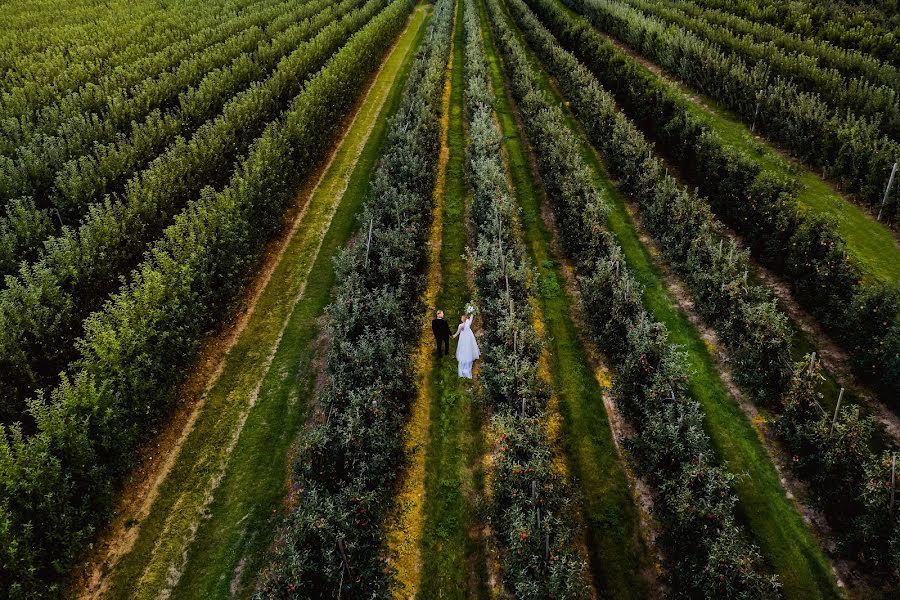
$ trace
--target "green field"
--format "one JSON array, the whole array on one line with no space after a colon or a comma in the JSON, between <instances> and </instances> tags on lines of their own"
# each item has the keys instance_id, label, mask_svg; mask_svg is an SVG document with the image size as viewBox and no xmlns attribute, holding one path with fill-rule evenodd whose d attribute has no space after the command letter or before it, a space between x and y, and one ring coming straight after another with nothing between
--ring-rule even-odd
<instances>
[{"instance_id":1,"label":"green field","mask_svg":"<svg viewBox=\"0 0 900 600\"><path fill-rule=\"evenodd\" d=\"M893 510L893 462L900 440L889 413L900 370L900 255L891 192L887 223L872 217L883 163L899 159L900 100L890 88L900 77L896 0L762 2L710 0L187 0L181 2L21 0L0 11L0 598L358 598L431 599L891 598L900 590L900 512ZM482 353L471 380L460 377L454 352L438 358L428 323L439 308L453 329L471 303ZM785 196L718 185L713 168L729 158L761 170L760 179ZM837 259L804 228L822 215L824 235L847 253ZM847 293L824 285L841 277L832 259L856 265ZM764 395L747 384L750 373L774 374ZM836 338L853 326L872 339L868 346ZM747 118L748 102L769 119L761 125ZM726 211L724 201L745 202L753 209ZM734 232L738 252L721 250Z\"/></svg>"}]
</instances>

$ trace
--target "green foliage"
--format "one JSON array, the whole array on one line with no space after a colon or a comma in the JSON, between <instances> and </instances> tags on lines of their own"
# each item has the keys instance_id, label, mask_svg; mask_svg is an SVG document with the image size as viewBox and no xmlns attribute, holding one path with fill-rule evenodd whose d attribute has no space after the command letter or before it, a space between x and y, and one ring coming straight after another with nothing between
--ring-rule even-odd
<instances>
[{"instance_id":1,"label":"green foliage","mask_svg":"<svg viewBox=\"0 0 900 600\"><path fill-rule=\"evenodd\" d=\"M166 90L167 80L173 79L180 64L191 64L193 54L202 54L205 48L227 46L227 40L247 40L247 30L258 32L281 11L285 9L284 0L269 0L254 8L250 2L240 0L197 15L197 3L189 3L190 8L180 18L200 18L192 30L182 23L168 24L168 14L158 23L161 29L168 27L168 32L153 35L142 44L133 44L120 58L127 61L104 66L102 57L96 63L87 58L82 64L74 55L64 64L45 72L41 57L56 63L66 56L55 56L48 48L47 56L35 56L34 68L23 72L21 81L5 94L0 120L0 156L15 157L19 148L42 136L54 137L57 132L66 133L80 121L100 121L128 108L130 96L143 97L143 103L152 103L157 94ZM76 56L100 49L85 43L71 50ZM109 33L110 39L124 41L128 38ZM66 73L73 70L74 79L66 83ZM202 74L196 68L192 69L194 80ZM183 72L179 76L183 78L189 73Z\"/></svg>"},{"instance_id":2,"label":"green foliage","mask_svg":"<svg viewBox=\"0 0 900 600\"><path fill-rule=\"evenodd\" d=\"M55 224L74 223L86 215L92 205L102 203L105 195L122 195L126 181L142 171L179 136L186 137L204 123L215 119L229 99L256 81L265 78L281 59L339 15L361 2L353 0L323 8L324 0L298 6L286 13L301 20L293 25L283 21L284 32L273 26L259 29L260 19L273 16L266 11L261 15L249 13L239 20L253 23L247 29L184 60L176 67L142 83L139 92L109 96L109 105L86 118L80 113L51 133L39 135L18 149L10 161L0 161L0 198L30 194L35 218L42 218L54 226L52 233L60 233ZM15 251L0 260L0 275L12 274L19 262L35 258L48 234L38 238L25 236L13 240Z\"/></svg>"},{"instance_id":3,"label":"green foliage","mask_svg":"<svg viewBox=\"0 0 900 600\"><path fill-rule=\"evenodd\" d=\"M615 37L736 113L803 160L824 169L850 191L859 193L866 202L875 207L880 205L892 164L900 158L900 146L884 134L878 121L829 106L817 93L806 91L792 80L770 75L770 68L766 61L751 65L722 52L714 45L676 26L668 25L628 7L608 0L566 0L567 4L576 9L599 28ZM895 189L886 211L889 216L897 209L900 192Z\"/></svg>"},{"instance_id":4,"label":"green foliage","mask_svg":"<svg viewBox=\"0 0 900 600\"><path fill-rule=\"evenodd\" d=\"M787 3L776 0L700 0L700 4L713 8L723 9L750 19L755 22L771 24L792 33L806 37L827 42L841 48L855 49L900 67L900 46L896 43L900 36L900 16L896 0L873 0L869 1L839 0Z\"/></svg>"},{"instance_id":5,"label":"green foliage","mask_svg":"<svg viewBox=\"0 0 900 600\"><path fill-rule=\"evenodd\" d=\"M664 172L641 133L619 113L612 98L578 62L559 47L520 0L509 0L509 5L567 93L593 141L603 150L614 174L634 197L641 199L643 219L686 280L697 298L696 308L715 324L730 351L738 381L761 401L780 412L777 420L780 435L796 458L792 464L813 489L841 536L852 535L856 516L862 514L863 465L872 459L873 418L861 418L857 409L843 411L831 434L831 421L816 402L816 378L790 366L788 322L762 287L747 283L745 274L751 266L732 241L724 241L705 202L680 190ZM613 320L600 326L603 339L621 339L626 333L622 324L631 318L620 294L607 301L588 291L586 305L597 306L600 318ZM899 307L874 290L858 298L862 305L853 313L886 315L883 321L851 323L860 340L878 335L874 329L888 326L888 317L897 313ZM852 555L861 554L871 563L884 564L889 558L879 553L888 547L883 543L847 548ZM591 282L597 288L610 288L614 279L610 266L598 269ZM823 222L810 218L808 239L822 234ZM614 352L623 352L621 342L613 341L610 346ZM671 438L660 442L664 448L677 445ZM882 530L888 538L896 534L890 526ZM653 446L644 446L644 452L655 452ZM600 230L593 221L584 226Z\"/></svg>"},{"instance_id":6,"label":"green foliage","mask_svg":"<svg viewBox=\"0 0 900 600\"><path fill-rule=\"evenodd\" d=\"M76 355L75 341L83 332L83 322L120 286L120 277L138 264L151 241L157 238L189 201L197 197L206 186L220 188L227 183L241 157L271 121L278 118L305 89L308 78L318 71L346 41L348 36L366 24L386 4L386 0L369 0L365 5L326 25L312 38L294 49L263 83L252 86L228 100L219 116L203 124L188 141L180 138L136 178L130 181L123 196L93 206L77 230L65 229L62 235L48 241L46 255L34 264L23 266L15 279L7 279L8 287L0 292L0 399L7 413L23 412L24 398L37 389L52 386ZM305 162L318 155L299 154Z\"/></svg>"},{"instance_id":7,"label":"green foliage","mask_svg":"<svg viewBox=\"0 0 900 600\"><path fill-rule=\"evenodd\" d=\"M645 186L666 179L654 158L642 159L653 149L634 125L660 140L660 150L677 162L683 174L702 188L716 214L741 234L756 257L790 281L797 300L841 340L855 359L858 372L881 387L887 398L900 398L900 343L893 332L900 328L900 311L888 309L900 302L900 288L865 282L861 268L846 256L845 244L830 222L802 210L792 194L794 182L785 181L763 170L757 162L733 149L690 112L687 101L598 34L582 19L576 19L553 1L532 0L528 3L589 69L557 68L577 113L599 148L606 148L607 162L636 197L652 206L659 197ZM656 233L682 223L684 233L690 233L690 219L709 222L709 209L702 206L706 202L680 194L681 204L694 206L689 210L677 210L678 220L651 219L647 226ZM747 383L771 381L770 393L785 388L787 363L778 357L769 367L782 370L778 378L749 377ZM783 330L770 310L765 310L764 320L746 328L749 333L759 326ZM731 278L747 269L746 257L739 257L724 278ZM662 247L677 262L684 262L684 235L681 255L668 245L671 235ZM596 84L588 86L592 74L607 84L615 99ZM615 110L615 101L635 120L633 125ZM665 215L675 211L664 202L657 211ZM757 292L748 293L748 302L762 301ZM575 64L556 50L557 61ZM696 251L713 251L706 241ZM707 315L715 320L719 314L711 310ZM754 314L743 309L732 314ZM763 334L769 342L776 338Z\"/></svg>"},{"instance_id":8,"label":"green foliage","mask_svg":"<svg viewBox=\"0 0 900 600\"><path fill-rule=\"evenodd\" d=\"M900 71L895 67L859 50L842 48L813 37L805 37L782 29L783 23L769 23L742 17L741 9L747 7L747 2L729 2L728 11L712 8L719 0L695 3L688 0L669 0L667 6L691 17L728 30L729 36L746 36L763 46L781 51L802 61L811 62L821 67L838 71L847 77L864 79L872 83L897 87L900 83Z\"/></svg>"},{"instance_id":9,"label":"green foliage","mask_svg":"<svg viewBox=\"0 0 900 600\"><path fill-rule=\"evenodd\" d=\"M824 105L837 114L851 113L877 123L881 132L894 140L900 139L900 108L896 89L899 83L895 69L890 81L881 81L844 75L838 70L823 67L816 58L796 53L786 53L776 46L758 43L747 36L739 36L725 28L709 22L706 18L690 16L668 4L651 3L646 0L626 0L625 4L643 13L654 17L673 31L677 29L686 37L702 40L723 58L751 70L758 65L765 66L768 81L779 79L789 81L803 91L818 95Z\"/></svg>"},{"instance_id":10,"label":"green foliage","mask_svg":"<svg viewBox=\"0 0 900 600\"><path fill-rule=\"evenodd\" d=\"M514 92L535 149L541 174L559 223L564 246L577 261L583 300L591 319L591 335L616 367L616 398L635 431L629 442L634 455L657 494L654 509L664 530L662 541L671 551L673 587L683 597L722 597L767 598L777 596L778 580L763 573L759 553L747 539L732 512L736 498L730 485L731 477L721 468L704 466L716 460L701 425L702 412L697 402L685 396L687 376L683 353L669 343L665 326L651 321L641 302L641 292L622 259L621 251L604 227L606 203L595 189L588 168L577 149L573 133L565 126L561 112L540 89L535 72L495 0L487 2Z\"/></svg>"},{"instance_id":11,"label":"green foliage","mask_svg":"<svg viewBox=\"0 0 900 600\"><path fill-rule=\"evenodd\" d=\"M687 282L697 301L696 309L715 325L729 350L739 382L757 399L770 403L783 392L789 377L791 333L785 316L776 308L774 300L765 288L748 281L749 260L724 233L706 203L695 194L690 193L668 175L662 162L653 155L653 148L637 128L620 113L611 95L602 88L595 77L570 54L561 47L521 0L509 0L510 9L520 23L526 36L546 63L571 101L591 140L607 159L607 164L625 192L640 201L643 223L655 237L658 245ZM554 147L556 164L574 161L574 156L561 156L560 144ZM573 220L564 230L576 231L583 212L571 212Z\"/></svg>"},{"instance_id":12,"label":"green foliage","mask_svg":"<svg viewBox=\"0 0 900 600\"><path fill-rule=\"evenodd\" d=\"M257 598L320 598L340 594L372 598L389 598L396 587L386 564L386 542L382 522L394 504L395 482L406 460L402 432L416 388L411 361L412 346L420 334L420 323L402 316L419 313L425 258L421 250L427 240L439 151L441 91L449 53L453 2L442 0L436 4L429 29L413 65L398 112L389 126L385 152L373 177L361 220L365 227L372 223L372 242L367 254L365 242L350 245L339 258L337 295L328 312L330 319L326 361L327 383L319 397L325 416L302 441L294 468L295 484L301 492L298 504L282 527L271 562L262 575ZM392 7L403 5L408 12L409 3L401 0Z\"/></svg>"},{"instance_id":13,"label":"green foliage","mask_svg":"<svg viewBox=\"0 0 900 600\"><path fill-rule=\"evenodd\" d=\"M508 184L508 174L502 158L502 136L492 110L494 92L490 89L487 59L474 0L467 0L463 3L466 71L466 109L469 125L467 164L473 199L470 213L477 246L472 256L475 286L484 326L480 344L483 350L479 377L484 399L494 413L491 423L496 451L493 463L490 520L500 551L505 586L518 598L588 598L589 590L586 580L587 566L576 550L572 491L552 464L554 450L546 430L546 408L550 393L546 382L538 375L538 362L543 345L534 328L530 301L536 292L532 287L534 268L526 256L517 228L516 208Z\"/></svg>"},{"instance_id":14,"label":"green foliage","mask_svg":"<svg viewBox=\"0 0 900 600\"><path fill-rule=\"evenodd\" d=\"M820 362L806 358L795 365L791 386L784 398L783 411L776 423L778 431L793 456L792 467L809 483L816 500L839 535L842 551L889 577L896 583L900 577L900 513L890 510L890 454L873 451L872 437L877 423L873 416L861 416L858 407L842 407L838 414L826 412L820 404L821 396L817 389L821 368Z\"/></svg>"},{"instance_id":15,"label":"green foliage","mask_svg":"<svg viewBox=\"0 0 900 600\"><path fill-rule=\"evenodd\" d=\"M109 513L115 488L133 464L136 449L152 435L173 406L176 390L206 334L232 306L267 240L282 227L282 214L292 201L298 183L329 147L341 122L405 21L411 5L398 0L352 37L306 85L283 119L272 123L252 146L229 185L221 193L208 190L174 221L127 283L88 323L73 377L65 378L49 400L40 398L30 404L37 432L26 438L17 425L3 430L0 440L0 533L7 542L0 566L0 587L7 597L24 598L60 595L60 581Z\"/></svg>"}]
</instances>

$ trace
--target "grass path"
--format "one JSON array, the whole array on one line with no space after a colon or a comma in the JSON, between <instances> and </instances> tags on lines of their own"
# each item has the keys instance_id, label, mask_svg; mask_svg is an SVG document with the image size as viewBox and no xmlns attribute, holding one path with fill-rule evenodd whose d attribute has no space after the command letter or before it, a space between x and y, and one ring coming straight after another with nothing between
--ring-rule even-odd
<instances>
[{"instance_id":1,"label":"grass path","mask_svg":"<svg viewBox=\"0 0 900 600\"><path fill-rule=\"evenodd\" d=\"M490 30L484 5L479 3L485 46L496 103L494 108L501 125L515 196L522 210L521 218L528 255L538 270L539 306L550 349L549 373L553 389L559 398L564 421L562 435L567 456L583 497L582 511L586 522L590 563L595 585L602 595L617 598L647 598L649 585L641 571L647 567L646 549L641 540L639 519L624 470L614 442L603 400L603 388L581 343L571 312L573 301L564 287L560 261L551 247L551 234L541 217L541 199L525 146L524 135L517 123Z\"/></svg>"},{"instance_id":2,"label":"grass path","mask_svg":"<svg viewBox=\"0 0 900 600\"><path fill-rule=\"evenodd\" d=\"M417 597L425 599L477 598L488 597L486 566L474 501L484 482L479 462L484 452L481 434L481 410L473 401L471 383L458 378L455 359L452 354L440 360L430 355L431 367L427 375L431 419L425 458L424 497L424 518L421 545L423 571ZM446 149L448 153L443 189L438 191L441 197L442 241L440 252L441 285L431 309L444 309L452 330L471 295L463 256L467 242L465 219L466 193L464 169L464 149L465 139L463 105L463 26L461 5L457 2L448 86L448 100ZM428 350L433 352L433 339L428 331Z\"/></svg>"},{"instance_id":3,"label":"grass path","mask_svg":"<svg viewBox=\"0 0 900 600\"><path fill-rule=\"evenodd\" d=\"M245 329L225 358L219 374L207 394L203 410L190 433L147 519L141 525L134 548L117 566L108 596L127 598L153 597L174 591L174 596L203 598L250 594L261 556L271 540L273 525L285 493L289 448L305 420L316 377L314 343L321 330L317 321L329 299L334 277L332 259L357 227L356 218L385 136L387 116L398 107L399 96L428 12L419 6L383 64L358 111L297 220L281 259L256 303Z\"/></svg>"},{"instance_id":4,"label":"grass path","mask_svg":"<svg viewBox=\"0 0 900 600\"><path fill-rule=\"evenodd\" d=\"M750 128L737 116L712 99L685 85L677 78L612 37L601 31L602 35L638 61L644 69L654 74L689 102L691 110L727 142L757 162L766 170L800 182L801 188L796 196L801 205L818 214L826 215L834 220L839 233L847 243L848 252L860 262L867 277L881 281L895 283L900 281L900 247L894 234L889 227L877 221L872 215L839 192L834 185L760 136L751 133ZM585 19L560 1L559 6L578 18ZM890 173L885 172L885 181Z\"/></svg>"},{"instance_id":5,"label":"grass path","mask_svg":"<svg viewBox=\"0 0 900 600\"><path fill-rule=\"evenodd\" d=\"M740 500L738 511L755 537L765 558L780 578L787 598L821 598L840 597L829 563L813 534L805 524L793 503L786 496L778 474L754 427L728 392L720 377L710 350L686 313L679 308L669 292L656 259L642 243L623 198L608 177L599 155L585 140L574 117L542 68L543 86L564 110L568 124L577 133L582 145L582 154L594 173L595 184L609 200L610 211L608 224L622 248L629 266L642 286L645 305L654 317L668 327L671 341L683 347L692 373L689 391L701 404L705 413L705 425L714 447L731 472L743 475L734 485ZM539 61L529 50L532 61L540 67Z\"/></svg>"}]
</instances>

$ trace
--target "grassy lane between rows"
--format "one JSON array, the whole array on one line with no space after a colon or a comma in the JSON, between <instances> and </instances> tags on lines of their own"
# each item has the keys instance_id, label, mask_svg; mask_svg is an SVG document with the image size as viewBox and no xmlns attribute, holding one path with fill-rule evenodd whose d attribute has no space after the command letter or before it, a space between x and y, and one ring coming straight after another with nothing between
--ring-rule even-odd
<instances>
[{"instance_id":1,"label":"grassy lane between rows","mask_svg":"<svg viewBox=\"0 0 900 600\"><path fill-rule=\"evenodd\" d=\"M484 5L479 2L485 46L496 103L494 108L501 125L515 196L521 209L521 219L528 253L538 272L537 292L545 330L550 348L550 374L552 386L559 398L564 421L563 432L565 450L583 499L582 506L588 537L588 549L594 584L604 597L625 598L647 598L648 585L641 571L647 566L646 550L641 539L639 517L613 438L602 397L603 390L580 340L572 315L572 302L564 288L560 264L551 246L551 235L541 217L541 199L525 146L524 132L519 129L494 44Z\"/></svg>"},{"instance_id":2,"label":"grassy lane between rows","mask_svg":"<svg viewBox=\"0 0 900 600\"><path fill-rule=\"evenodd\" d=\"M796 179L801 184L796 196L799 203L814 213L825 215L834 220L839 233L847 243L847 249L861 264L866 275L879 281L893 283L900 281L900 249L892 230L838 191L834 185L760 136L752 134L749 126L733 113L724 108L712 99L685 85L676 78L611 37L601 33L631 55L638 58L643 68L657 76L680 95L689 100L691 110L705 122L727 142L758 162L764 169L789 179ZM584 18L560 1L559 6L577 18Z\"/></svg>"},{"instance_id":3,"label":"grassy lane between rows","mask_svg":"<svg viewBox=\"0 0 900 600\"><path fill-rule=\"evenodd\" d=\"M432 356L429 383L431 423L425 461L424 529L421 544L423 572L417 598L488 598L488 582L483 546L480 540L475 500L484 483L480 460L484 452L481 430L481 409L473 400L472 382L459 378L451 340L451 354L440 359ZM457 1L449 78L446 148L449 152L441 196L442 216L442 243L440 251L441 285L431 310L443 309L451 330L455 330L458 320L471 296L466 274L464 255L468 239L466 230L465 141L463 106L464 70L462 5Z\"/></svg>"},{"instance_id":4,"label":"grassy lane between rows","mask_svg":"<svg viewBox=\"0 0 900 600\"><path fill-rule=\"evenodd\" d=\"M567 123L578 135L582 148L582 155L594 173L595 186L608 198L610 209L608 225L620 244L630 268L642 286L644 304L654 317L668 328L670 341L680 345L686 353L692 375L689 387L690 394L702 404L705 414L705 425L714 447L730 471L741 476L734 484L739 500L738 512L746 522L770 567L780 578L785 596L789 598L841 598L828 560L811 530L806 526L795 505L787 498L778 474L753 424L749 422L735 400L729 394L717 370L712 353L686 313L680 309L670 294L656 259L643 244L627 207L627 203L610 179L596 150L587 143L575 118L530 48L529 54L533 64L540 67L544 88L564 110ZM524 46L528 41L518 32Z\"/></svg>"},{"instance_id":5,"label":"grassy lane between rows","mask_svg":"<svg viewBox=\"0 0 900 600\"><path fill-rule=\"evenodd\" d=\"M329 300L334 277L333 257L344 246L357 225L356 218L384 140L388 116L395 110L428 14L422 6L412 14L409 23L385 61L334 156L309 198L280 260L255 305L247 325L225 359L220 374L206 396L202 412L188 436L148 518L143 522L133 549L119 564L108 597L120 598L154 597L173 590L177 598L201 598L250 595L265 547L269 545L285 491L289 448L302 428L316 380L314 342L320 331L318 320Z\"/></svg>"},{"instance_id":6,"label":"grassy lane between rows","mask_svg":"<svg viewBox=\"0 0 900 600\"><path fill-rule=\"evenodd\" d=\"M839 233L847 243L847 249L861 264L866 275L880 281L894 283L900 281L900 248L893 233L889 227L879 222L865 210L844 196L829 182L796 160L782 153L771 143L752 133L749 127L736 116L718 105L707 97L700 97L700 101L691 102L692 111L701 116L722 139L754 159L766 170L787 178L796 178L801 185L795 197L801 204L814 213L824 215L833 220ZM697 91L687 89L685 85L667 75L660 78L681 94L689 98L697 97Z\"/></svg>"}]
</instances>

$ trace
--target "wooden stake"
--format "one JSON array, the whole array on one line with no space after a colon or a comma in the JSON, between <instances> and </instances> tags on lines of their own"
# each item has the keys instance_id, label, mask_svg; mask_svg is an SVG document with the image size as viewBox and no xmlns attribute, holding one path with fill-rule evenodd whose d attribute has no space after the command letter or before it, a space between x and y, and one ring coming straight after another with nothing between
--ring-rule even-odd
<instances>
[{"instance_id":1,"label":"wooden stake","mask_svg":"<svg viewBox=\"0 0 900 600\"><path fill-rule=\"evenodd\" d=\"M844 388L842 387L840 391L835 410L831 426L830 433L832 433L836 423L838 417L839 411L844 393Z\"/></svg>"},{"instance_id":2,"label":"wooden stake","mask_svg":"<svg viewBox=\"0 0 900 600\"><path fill-rule=\"evenodd\" d=\"M514 330L514 381L517 389L518 387L518 367L517 334L517 330Z\"/></svg>"},{"instance_id":3,"label":"wooden stake","mask_svg":"<svg viewBox=\"0 0 900 600\"><path fill-rule=\"evenodd\" d=\"M893 512L895 501L896 474L896 454L892 455L891 480L891 489L890 508L891 512Z\"/></svg>"},{"instance_id":4,"label":"wooden stake","mask_svg":"<svg viewBox=\"0 0 900 600\"><path fill-rule=\"evenodd\" d=\"M348 571L350 568L350 564L348 560L342 540L339 537L337 540L337 546L340 554L344 563L347 567Z\"/></svg>"},{"instance_id":5,"label":"wooden stake","mask_svg":"<svg viewBox=\"0 0 900 600\"><path fill-rule=\"evenodd\" d=\"M888 198L890 191L893 185L897 170L898 170L898 164L896 161L893 166L885 192L883 198L877 219L879 221L881 219L884 207Z\"/></svg>"},{"instance_id":6,"label":"wooden stake","mask_svg":"<svg viewBox=\"0 0 900 600\"><path fill-rule=\"evenodd\" d=\"M534 480L533 479L531 488L532 490L532 499L534 503L537 499L537 495L536 480Z\"/></svg>"},{"instance_id":7,"label":"wooden stake","mask_svg":"<svg viewBox=\"0 0 900 600\"><path fill-rule=\"evenodd\" d=\"M760 103L758 99L757 101L751 127L751 133L755 133L755 125L759 110L760 106Z\"/></svg>"},{"instance_id":8,"label":"wooden stake","mask_svg":"<svg viewBox=\"0 0 900 600\"><path fill-rule=\"evenodd\" d=\"M369 260L369 254L372 236L373 226L373 220L374 219L370 218L370 225L368 233L365 260L365 268L367 269L368 264Z\"/></svg>"},{"instance_id":9,"label":"wooden stake","mask_svg":"<svg viewBox=\"0 0 900 600\"><path fill-rule=\"evenodd\" d=\"M809 371L812 372L814 368L815 364L816 353L815 351L811 353L809 367Z\"/></svg>"},{"instance_id":10,"label":"wooden stake","mask_svg":"<svg viewBox=\"0 0 900 600\"><path fill-rule=\"evenodd\" d=\"M548 531L545 535L545 561L549 561L550 552L549 541L549 533Z\"/></svg>"},{"instance_id":11,"label":"wooden stake","mask_svg":"<svg viewBox=\"0 0 900 600\"><path fill-rule=\"evenodd\" d=\"M61 214L58 209L54 207L50 209L51 211L55 213L58 219L60 226L61 231L64 227L62 219Z\"/></svg>"}]
</instances>

